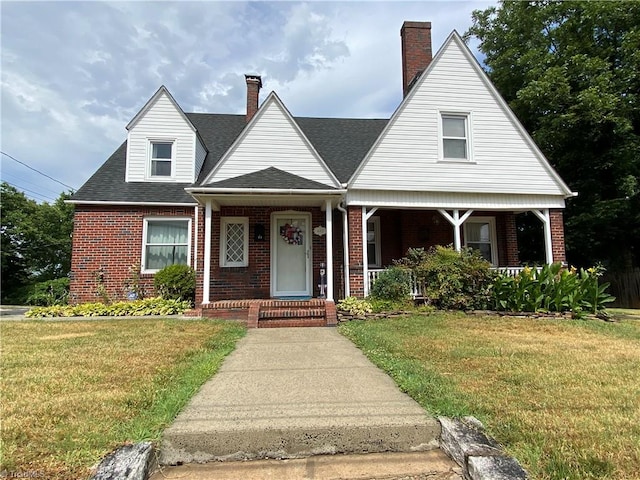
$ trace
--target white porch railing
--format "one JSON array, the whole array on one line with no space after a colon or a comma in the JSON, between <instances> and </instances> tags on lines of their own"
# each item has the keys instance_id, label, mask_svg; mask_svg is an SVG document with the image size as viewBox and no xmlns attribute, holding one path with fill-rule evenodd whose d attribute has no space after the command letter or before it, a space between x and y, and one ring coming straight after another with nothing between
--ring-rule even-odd
<instances>
[{"instance_id":1,"label":"white porch railing","mask_svg":"<svg viewBox=\"0 0 640 480\"><path fill-rule=\"evenodd\" d=\"M524 270L525 267L521 266L509 266L507 267L492 267L492 269L514 277ZM368 269L368 291L370 292L374 283L385 269ZM421 287L417 282L412 273L411 278L411 286L410 296L414 299L423 297ZM538 269L541 267L527 267L531 269Z\"/></svg>"}]
</instances>

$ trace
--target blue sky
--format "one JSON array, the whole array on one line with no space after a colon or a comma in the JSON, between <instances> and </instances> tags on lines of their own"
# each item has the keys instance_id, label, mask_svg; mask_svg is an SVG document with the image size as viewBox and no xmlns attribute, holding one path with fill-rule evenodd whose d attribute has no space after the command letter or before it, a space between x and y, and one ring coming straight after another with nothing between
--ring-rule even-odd
<instances>
[{"instance_id":1,"label":"blue sky","mask_svg":"<svg viewBox=\"0 0 640 480\"><path fill-rule=\"evenodd\" d=\"M244 73L262 74L261 100L275 90L294 116L386 118L391 115L401 100L400 28L404 20L431 21L434 53L453 29L463 34L471 24L471 12L496 3L487 1L411 2L28 2L0 2L1 29L1 151L73 187L79 188L126 138L125 126L163 83L186 112L243 113L246 106ZM65 188L2 155L1 177L33 198L50 202Z\"/></svg>"}]
</instances>

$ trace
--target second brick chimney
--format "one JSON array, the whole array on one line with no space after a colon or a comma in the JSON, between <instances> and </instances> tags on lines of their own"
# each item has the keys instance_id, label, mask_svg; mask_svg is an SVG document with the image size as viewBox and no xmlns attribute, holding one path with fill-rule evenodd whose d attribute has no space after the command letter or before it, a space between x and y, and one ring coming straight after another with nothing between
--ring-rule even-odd
<instances>
[{"instance_id":1,"label":"second brick chimney","mask_svg":"<svg viewBox=\"0 0 640 480\"><path fill-rule=\"evenodd\" d=\"M256 75L245 75L246 82L247 88L247 99L246 120L247 124L253 117L256 113L258 109L259 97L259 92L262 86L261 76Z\"/></svg>"},{"instance_id":2,"label":"second brick chimney","mask_svg":"<svg viewBox=\"0 0 640 480\"><path fill-rule=\"evenodd\" d=\"M405 98L412 86L413 81L425 70L430 63L432 59L431 28L431 22L419 22L405 21L401 29L402 53L403 87L403 95Z\"/></svg>"}]
</instances>

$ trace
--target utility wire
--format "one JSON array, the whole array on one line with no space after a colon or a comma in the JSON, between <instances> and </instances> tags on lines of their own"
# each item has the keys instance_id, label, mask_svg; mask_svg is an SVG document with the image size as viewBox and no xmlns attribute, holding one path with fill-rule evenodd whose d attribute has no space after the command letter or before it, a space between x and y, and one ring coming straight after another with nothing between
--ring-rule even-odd
<instances>
[{"instance_id":1,"label":"utility wire","mask_svg":"<svg viewBox=\"0 0 640 480\"><path fill-rule=\"evenodd\" d=\"M0 151L1 154L4 155L18 163L38 173L39 174L44 176L74 191L76 190L75 188L68 185L42 172L21 161L6 153L2 151Z\"/></svg>"},{"instance_id":2,"label":"utility wire","mask_svg":"<svg viewBox=\"0 0 640 480\"><path fill-rule=\"evenodd\" d=\"M37 192L33 191L12 183L5 180L7 184L8 184L16 188L25 192L29 192L33 195L35 195L39 197L53 201L55 201L55 199L51 197L45 195L39 192Z\"/></svg>"},{"instance_id":3,"label":"utility wire","mask_svg":"<svg viewBox=\"0 0 640 480\"><path fill-rule=\"evenodd\" d=\"M46 187L42 187L39 183L35 183L25 179L21 177L5 171L0 174L1 177L6 177L6 176L10 177L14 179L13 181L18 181L22 183L26 183L30 185L34 186L42 190L43 194L47 193L48 194L58 195L62 192L58 191L55 191Z\"/></svg>"}]
</instances>

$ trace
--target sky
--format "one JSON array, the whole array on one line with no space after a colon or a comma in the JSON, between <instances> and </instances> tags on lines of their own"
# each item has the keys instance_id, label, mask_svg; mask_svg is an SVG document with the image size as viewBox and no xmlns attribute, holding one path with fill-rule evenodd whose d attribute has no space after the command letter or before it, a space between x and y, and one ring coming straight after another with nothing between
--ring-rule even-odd
<instances>
[{"instance_id":1,"label":"sky","mask_svg":"<svg viewBox=\"0 0 640 480\"><path fill-rule=\"evenodd\" d=\"M472 10L486 8L496 2L476 1L370 2L77 2L0 2L1 82L1 178L37 201L52 201L69 188L78 189L125 139L127 132L125 127L161 85L165 85L185 112L244 114L246 107L245 73L262 75L261 103L274 90L294 116L365 118L390 118L402 98L400 29L404 21L431 21L434 54L454 28L462 35L471 25ZM478 58L477 44L469 43Z\"/></svg>"}]
</instances>

